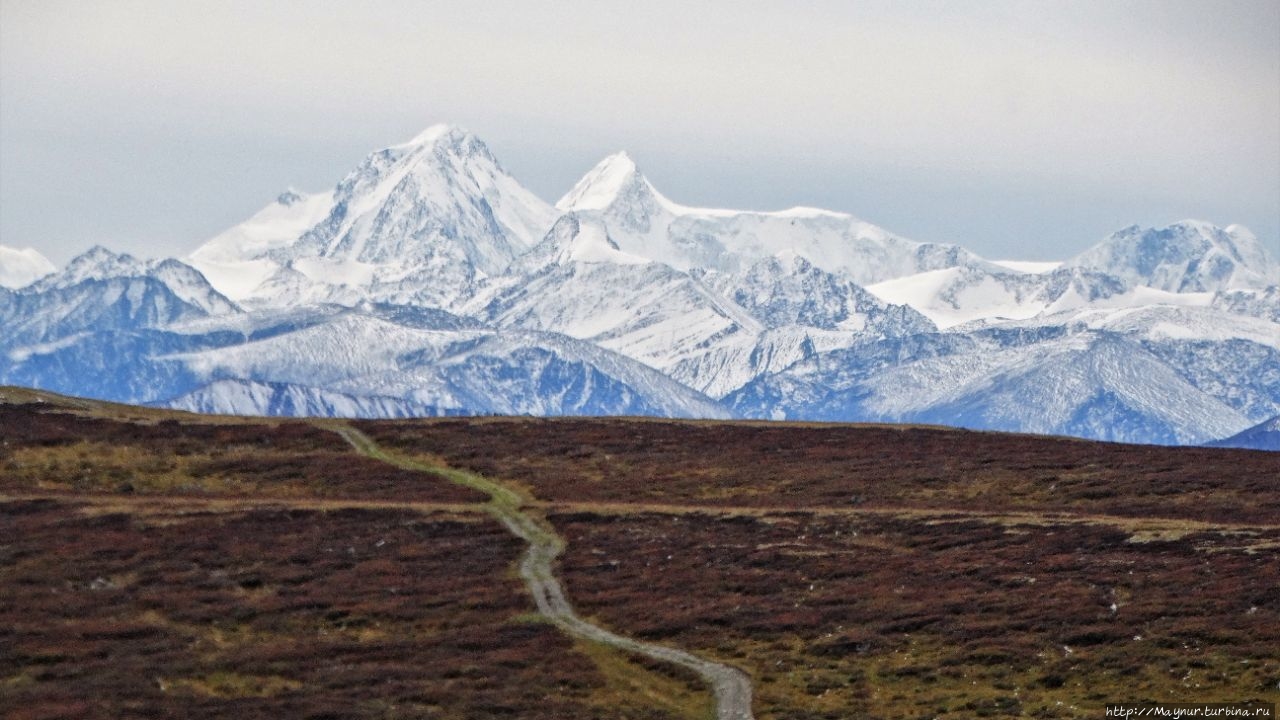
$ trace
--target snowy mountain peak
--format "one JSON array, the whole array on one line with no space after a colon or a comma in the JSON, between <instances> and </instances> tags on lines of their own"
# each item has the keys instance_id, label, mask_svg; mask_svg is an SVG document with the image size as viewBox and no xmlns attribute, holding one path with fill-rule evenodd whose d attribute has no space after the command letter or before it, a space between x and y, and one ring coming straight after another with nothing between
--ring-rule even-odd
<instances>
[{"instance_id":1,"label":"snowy mountain peak","mask_svg":"<svg viewBox=\"0 0 1280 720\"><path fill-rule=\"evenodd\" d=\"M659 205L670 209L675 205L664 198L648 181L630 156L624 150L604 158L555 204L560 211L599 211L630 208L641 211L650 211Z\"/></svg>"},{"instance_id":2,"label":"snowy mountain peak","mask_svg":"<svg viewBox=\"0 0 1280 720\"><path fill-rule=\"evenodd\" d=\"M388 148L383 151L388 153L418 156L420 160L430 155L441 157L450 156L463 159L473 157L483 158L486 162L499 165L497 159L491 152L486 144L470 131L462 127L443 123L438 123L427 128L405 143Z\"/></svg>"},{"instance_id":3,"label":"snowy mountain peak","mask_svg":"<svg viewBox=\"0 0 1280 720\"><path fill-rule=\"evenodd\" d=\"M447 123L436 123L426 128L409 141L406 145L422 145L433 144L443 137L452 134L465 134L465 131Z\"/></svg>"},{"instance_id":4,"label":"snowy mountain peak","mask_svg":"<svg viewBox=\"0 0 1280 720\"><path fill-rule=\"evenodd\" d=\"M333 206L329 216L301 237L294 253L380 264L410 264L435 258L439 262L464 262L486 274L499 273L517 254L541 238L554 219L554 211L505 172L482 141L469 132L453 126L437 125L426 130L409 143L373 153L335 188Z\"/></svg>"},{"instance_id":5,"label":"snowy mountain peak","mask_svg":"<svg viewBox=\"0 0 1280 720\"><path fill-rule=\"evenodd\" d=\"M542 239L559 214L510 176L480 139L463 128L443 124L431 126L408 142L372 152L329 193L312 196L290 190L250 219L211 240L189 257L222 293L255 307L275 307L302 300L345 303L352 298L446 306L472 294L480 280L501 274L515 258Z\"/></svg>"},{"instance_id":6,"label":"snowy mountain peak","mask_svg":"<svg viewBox=\"0 0 1280 720\"><path fill-rule=\"evenodd\" d=\"M75 258L68 264L68 269L93 265L108 265L123 262L128 263L137 262L136 258L126 253L118 253L100 245L95 245Z\"/></svg>"},{"instance_id":7,"label":"snowy mountain peak","mask_svg":"<svg viewBox=\"0 0 1280 720\"><path fill-rule=\"evenodd\" d=\"M626 150L620 150L601 160L589 174L595 174L599 173L618 176L626 176L640 172L634 160Z\"/></svg>"},{"instance_id":8,"label":"snowy mountain peak","mask_svg":"<svg viewBox=\"0 0 1280 720\"><path fill-rule=\"evenodd\" d=\"M123 253L116 253L100 245L96 245L72 259L61 272L46 277L36 284L40 290L68 287L87 280L97 280L114 277L130 277L146 275L146 263L130 255Z\"/></svg>"},{"instance_id":9,"label":"snowy mountain peak","mask_svg":"<svg viewBox=\"0 0 1280 720\"><path fill-rule=\"evenodd\" d=\"M1205 221L1185 220L1162 228L1144 228L1135 225L1116 231L1098 244L1066 263L1063 267L1079 267L1113 274L1132 284L1144 285L1171 292L1208 292L1234 289L1263 288L1280 282L1280 264L1267 253L1263 245L1248 229L1238 225L1221 228Z\"/></svg>"},{"instance_id":10,"label":"snowy mountain peak","mask_svg":"<svg viewBox=\"0 0 1280 720\"><path fill-rule=\"evenodd\" d=\"M43 277L56 271L56 266L39 252L31 248L18 249L0 245L0 287L17 288L24 287Z\"/></svg>"}]
</instances>

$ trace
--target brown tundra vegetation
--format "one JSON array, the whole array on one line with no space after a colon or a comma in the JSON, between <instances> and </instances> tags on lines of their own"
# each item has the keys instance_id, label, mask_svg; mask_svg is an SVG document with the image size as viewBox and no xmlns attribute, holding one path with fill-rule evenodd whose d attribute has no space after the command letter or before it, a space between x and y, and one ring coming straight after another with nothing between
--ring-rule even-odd
<instances>
[{"instance_id":1,"label":"brown tundra vegetation","mask_svg":"<svg viewBox=\"0 0 1280 720\"><path fill-rule=\"evenodd\" d=\"M354 423L384 448L431 465L483 474L523 493L527 510L548 518L568 545L556 570L581 615L618 632L679 647L739 668L753 678L756 718L1099 718L1106 702L1277 700L1280 696L1280 455L1246 451L1144 447L929 428L597 419L454 419ZM7 718L708 718L708 694L689 673L570 639L539 618L514 569L523 545L484 512L485 494L358 454L322 423L203 417L8 393L0 408L0 716Z\"/></svg>"}]
</instances>

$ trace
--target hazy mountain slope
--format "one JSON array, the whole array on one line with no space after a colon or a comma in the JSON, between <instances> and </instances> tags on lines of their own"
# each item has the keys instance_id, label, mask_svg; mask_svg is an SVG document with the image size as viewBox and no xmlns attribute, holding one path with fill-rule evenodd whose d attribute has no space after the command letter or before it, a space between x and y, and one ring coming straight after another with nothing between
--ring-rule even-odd
<instances>
[{"instance_id":1,"label":"hazy mountain slope","mask_svg":"<svg viewBox=\"0 0 1280 720\"><path fill-rule=\"evenodd\" d=\"M717 398L765 372L779 369L815 350L846 346L861 334L884 335L933 330L933 325L909 308L888 306L846 278L827 273L795 255L761 259L739 273L682 272L667 265L622 251L599 219L569 211L541 243L511 266L521 274L497 285L462 311L490 324L558 332L590 341L656 368L676 380Z\"/></svg>"},{"instance_id":2,"label":"hazy mountain slope","mask_svg":"<svg viewBox=\"0 0 1280 720\"><path fill-rule=\"evenodd\" d=\"M42 277L56 271L56 266L33 248L18 249L0 245L0 288L20 288L30 284Z\"/></svg>"},{"instance_id":3,"label":"hazy mountain slope","mask_svg":"<svg viewBox=\"0 0 1280 720\"><path fill-rule=\"evenodd\" d=\"M1276 323L1280 323L1280 285L1273 285L1263 290L1244 290L1221 292L1215 294L1211 302L1213 306L1231 314L1246 315L1266 319Z\"/></svg>"},{"instance_id":4,"label":"hazy mountain slope","mask_svg":"<svg viewBox=\"0 0 1280 720\"><path fill-rule=\"evenodd\" d=\"M1060 326L984 330L967 334L949 333L880 340L817 355L776 374L757 379L724 400L738 413L752 417L929 422L979 428L1073 435L1101 439L1167 443L1198 443L1237 431L1251 423L1243 408L1235 408L1221 394L1246 378L1234 378L1214 394L1193 384L1175 365L1140 342L1115 332ZM1280 406L1279 396L1268 401L1273 408Z\"/></svg>"},{"instance_id":5,"label":"hazy mountain slope","mask_svg":"<svg viewBox=\"0 0 1280 720\"><path fill-rule=\"evenodd\" d=\"M1215 447L1250 449L1259 450L1280 451L1280 414L1232 436L1210 442L1205 444Z\"/></svg>"},{"instance_id":6,"label":"hazy mountain slope","mask_svg":"<svg viewBox=\"0 0 1280 720\"><path fill-rule=\"evenodd\" d=\"M228 378L325 390L355 397L396 397L412 404L456 412L553 415L568 414L649 414L667 416L724 416L724 412L712 401L650 369L592 345L549 333L416 327L353 310L298 330L233 345L159 357L157 361L180 365L202 385Z\"/></svg>"},{"instance_id":7,"label":"hazy mountain slope","mask_svg":"<svg viewBox=\"0 0 1280 720\"><path fill-rule=\"evenodd\" d=\"M471 313L484 320L502 326L558 332L592 342L667 373L679 360L736 336L754 337L764 328L745 311L715 293L689 274L620 251L599 222L570 213L561 218L545 239L517 264L522 275L483 300Z\"/></svg>"},{"instance_id":8,"label":"hazy mountain slope","mask_svg":"<svg viewBox=\"0 0 1280 720\"><path fill-rule=\"evenodd\" d=\"M16 348L0 357L0 382L106 399L233 413L272 414L291 408L369 416L415 413L522 414L616 414L723 418L727 413L713 401L647 367L590 344L547 333L458 329L450 322L434 329L411 309L401 313L385 307L370 313L351 309L286 318L249 331L240 318L230 317L224 326L206 317L175 324L172 329L90 329L56 341ZM398 315L407 315L404 325L391 320Z\"/></svg>"},{"instance_id":9,"label":"hazy mountain slope","mask_svg":"<svg viewBox=\"0 0 1280 720\"><path fill-rule=\"evenodd\" d=\"M1240 289L1260 289L1280 283L1280 262L1269 254L1262 243L1246 228L1236 225L1221 228L1205 222L1187 220L1159 229L1134 226L1117 231L1098 244L1065 263L1066 267L1086 268L1115 275L1130 284L1144 285L1171 292L1205 292Z\"/></svg>"},{"instance_id":10,"label":"hazy mountain slope","mask_svg":"<svg viewBox=\"0 0 1280 720\"><path fill-rule=\"evenodd\" d=\"M13 354L28 345L51 342L79 333L103 330L153 328L192 318L239 313L239 308L214 290L197 271L175 260L146 262L96 247L71 261L63 271L50 275L19 291L0 291L0 343Z\"/></svg>"},{"instance_id":11,"label":"hazy mountain slope","mask_svg":"<svg viewBox=\"0 0 1280 720\"><path fill-rule=\"evenodd\" d=\"M333 191L307 195L294 190L286 190L272 203L242 223L215 236L189 255L188 262L202 272L217 289L232 298L243 299L251 295L259 285L280 268L279 263L271 257L271 252L291 246L308 230L328 217L333 208Z\"/></svg>"}]
</instances>

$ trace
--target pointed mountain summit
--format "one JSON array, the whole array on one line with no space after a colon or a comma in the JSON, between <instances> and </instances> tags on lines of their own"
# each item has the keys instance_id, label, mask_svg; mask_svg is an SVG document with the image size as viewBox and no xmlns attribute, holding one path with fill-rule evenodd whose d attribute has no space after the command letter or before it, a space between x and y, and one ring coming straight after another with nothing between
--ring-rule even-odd
<instances>
[{"instance_id":1,"label":"pointed mountain summit","mask_svg":"<svg viewBox=\"0 0 1280 720\"><path fill-rule=\"evenodd\" d=\"M56 267L44 256L33 248L18 249L0 245L0 287L15 288L24 287L43 277L56 271Z\"/></svg>"},{"instance_id":2,"label":"pointed mountain summit","mask_svg":"<svg viewBox=\"0 0 1280 720\"><path fill-rule=\"evenodd\" d=\"M606 157L582 178L555 206L561 211L594 216L606 224L622 238L622 249L683 269L688 269L678 249L670 246L667 229L685 209L673 203L656 190L626 152L622 151Z\"/></svg>"},{"instance_id":3,"label":"pointed mountain summit","mask_svg":"<svg viewBox=\"0 0 1280 720\"><path fill-rule=\"evenodd\" d=\"M621 151L603 159L590 171L565 195L556 204L557 209L564 211L603 211L622 203L661 206L671 209L675 206L659 193L639 170L634 161L626 151Z\"/></svg>"},{"instance_id":4,"label":"pointed mountain summit","mask_svg":"<svg viewBox=\"0 0 1280 720\"><path fill-rule=\"evenodd\" d=\"M354 299L447 306L472 295L478 283L504 271L512 260L542 238L557 216L557 211L512 179L481 139L461 128L442 124L429 127L409 141L373 152L329 193L312 197L290 191L245 223L223 233L192 254L192 259L234 297L254 307L273 307L301 301L350 303Z\"/></svg>"},{"instance_id":5,"label":"pointed mountain summit","mask_svg":"<svg viewBox=\"0 0 1280 720\"><path fill-rule=\"evenodd\" d=\"M632 184L641 178L634 162L626 151L620 151L603 159L576 183L573 188L556 202L556 208L562 211L589 210L603 210L613 203L622 192L624 187Z\"/></svg>"},{"instance_id":6,"label":"pointed mountain summit","mask_svg":"<svg viewBox=\"0 0 1280 720\"><path fill-rule=\"evenodd\" d=\"M1233 225L1223 228L1201 221L1187 220L1161 228L1143 228L1136 225L1118 231L1066 263L1065 267L1079 267L1112 274L1128 282L1177 293L1248 289L1261 289L1280 283L1280 262L1268 254L1264 246L1253 233L1243 226Z\"/></svg>"},{"instance_id":7,"label":"pointed mountain summit","mask_svg":"<svg viewBox=\"0 0 1280 720\"><path fill-rule=\"evenodd\" d=\"M301 237L297 250L323 257L376 264L414 261L424 257L466 261L487 275L500 273L515 256L542 238L554 219L555 211L523 187L502 168L484 143L465 129L436 124L406 143L373 153L334 189L334 206L328 217Z\"/></svg>"}]
</instances>

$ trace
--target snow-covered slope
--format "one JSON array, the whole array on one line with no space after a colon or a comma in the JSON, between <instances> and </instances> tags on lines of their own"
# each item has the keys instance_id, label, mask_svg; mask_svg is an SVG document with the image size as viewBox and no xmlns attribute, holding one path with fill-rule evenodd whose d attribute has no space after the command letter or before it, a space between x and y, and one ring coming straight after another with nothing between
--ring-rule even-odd
<instances>
[{"instance_id":1,"label":"snow-covered slope","mask_svg":"<svg viewBox=\"0 0 1280 720\"><path fill-rule=\"evenodd\" d=\"M33 248L18 249L0 245L0 287L11 288L19 288L24 287L41 278L56 271L56 266Z\"/></svg>"},{"instance_id":2,"label":"snow-covered slope","mask_svg":"<svg viewBox=\"0 0 1280 720\"><path fill-rule=\"evenodd\" d=\"M1037 292L1043 281L1037 276L1006 272L992 272L976 267L954 267L930 271L873 284L866 289L884 301L910 306L944 329L976 320L991 319L1019 319L1033 316L1044 310L1044 303L1037 298Z\"/></svg>"},{"instance_id":3,"label":"snow-covered slope","mask_svg":"<svg viewBox=\"0 0 1280 720\"><path fill-rule=\"evenodd\" d=\"M1211 301L1211 305L1231 314L1247 315L1271 320L1273 322L1280 323L1280 285L1274 285L1266 289L1258 291L1250 290L1229 291L1216 293Z\"/></svg>"},{"instance_id":4,"label":"snow-covered slope","mask_svg":"<svg viewBox=\"0 0 1280 720\"><path fill-rule=\"evenodd\" d=\"M763 375L778 372L801 360L817 353L848 347L871 338L899 336L934 331L934 324L908 306L886 304L841 274L826 272L795 254L785 253L779 256L763 258L737 273L697 271L693 274L735 306L740 307L764 328L763 332L725 336L679 358L669 368L670 375L719 399Z\"/></svg>"},{"instance_id":5,"label":"snow-covered slope","mask_svg":"<svg viewBox=\"0 0 1280 720\"><path fill-rule=\"evenodd\" d=\"M1005 269L1021 273L1032 274L1039 274L1051 272L1062 266L1062 261L1034 261L1012 260L994 260L990 263Z\"/></svg>"},{"instance_id":6,"label":"snow-covered slope","mask_svg":"<svg viewBox=\"0 0 1280 720\"><path fill-rule=\"evenodd\" d=\"M145 307L171 310L170 316L124 316L112 309L112 319L62 317L52 339L19 328L2 339L7 352L0 356L0 382L108 399L215 412L258 414L306 413L396 417L408 414L616 414L722 418L727 414L718 404L656 371L594 345L551 333L477 328L464 319L442 313L393 306L323 307L305 311L260 311L244 315L208 316L162 292L157 280L90 280L71 288L127 283L124 295L137 288L147 291Z\"/></svg>"},{"instance_id":7,"label":"snow-covered slope","mask_svg":"<svg viewBox=\"0 0 1280 720\"><path fill-rule=\"evenodd\" d=\"M1106 440L1176 444L1196 443L1246 425L1249 420L1222 401L1199 391L1168 366L1134 343L1109 335L1092 336L1084 335L1066 341L992 355L999 363L952 389L948 396L910 413L917 421L936 422L942 418L955 425L1038 433L1066 434ZM883 379L882 390L888 390L904 380L892 372ZM923 378L935 377L928 362L912 370L924 370ZM907 372L912 379L922 377L915 372Z\"/></svg>"},{"instance_id":8,"label":"snow-covered slope","mask_svg":"<svg viewBox=\"0 0 1280 720\"><path fill-rule=\"evenodd\" d=\"M312 387L244 380L219 380L176 398L154 405L199 413L251 416L375 418L395 418L428 417L447 414L436 408L395 397L379 396L354 396Z\"/></svg>"},{"instance_id":9,"label":"snow-covered slope","mask_svg":"<svg viewBox=\"0 0 1280 720\"><path fill-rule=\"evenodd\" d=\"M1225 313L1218 309L1203 305L1153 304L1134 307L1091 307L1044 317L1020 325L1026 327L1050 327L1062 325L1106 331L1127 337L1153 341L1164 340L1221 342L1236 339L1244 340L1280 350L1280 323L1270 319Z\"/></svg>"},{"instance_id":10,"label":"snow-covered slope","mask_svg":"<svg viewBox=\"0 0 1280 720\"><path fill-rule=\"evenodd\" d=\"M907 307L886 305L848 279L823 271L795 254L761 259L739 273L682 272L660 262L646 260L621 250L598 217L571 211L563 216L540 244L512 265L523 274L496 285L463 310L485 322L503 326L555 331L589 341L644 363L697 390L718 398L765 372L777 370L815 350L849 345L859 336L932 331L932 323Z\"/></svg>"},{"instance_id":11,"label":"snow-covered slope","mask_svg":"<svg viewBox=\"0 0 1280 720\"><path fill-rule=\"evenodd\" d=\"M557 203L557 208L601 219L621 250L686 271L696 268L732 273L740 271L760 259L791 251L826 271L843 273L862 285L915 273L972 263L985 264L980 258L959 246L912 242L847 214L803 207L775 212L758 212L687 207L673 202L656 190L625 152L606 157Z\"/></svg>"},{"instance_id":12,"label":"snow-covered slope","mask_svg":"<svg viewBox=\"0 0 1280 720\"><path fill-rule=\"evenodd\" d=\"M468 308L469 314L499 326L552 331L587 340L665 372L689 355L707 353L709 347L736 336L753 338L765 328L742 309L718 295L696 279L665 264L647 261L619 250L598 220L569 213L559 220L545 239L517 264L523 274L504 287L497 287Z\"/></svg>"},{"instance_id":13,"label":"snow-covered slope","mask_svg":"<svg viewBox=\"0 0 1280 720\"><path fill-rule=\"evenodd\" d=\"M297 241L302 234L326 218L333 209L333 192L306 194L289 188L274 201L244 222L225 231L205 243L188 257L188 262L202 272L213 286L228 297L239 299L247 297L280 266L271 257L271 252L287 247Z\"/></svg>"},{"instance_id":14,"label":"snow-covered slope","mask_svg":"<svg viewBox=\"0 0 1280 720\"><path fill-rule=\"evenodd\" d=\"M241 411L247 402L277 402L272 396L240 390L220 395L203 388L211 383L231 379L332 392L351 398L398 398L410 406L448 412L555 415L568 414L630 414L672 416L720 417L726 414L715 403L655 371L590 344L547 333L477 329L439 329L395 322L392 314L349 310L317 323L288 332L220 347L159 357L158 361L180 365L196 380L203 408L225 401L225 412ZM256 408L267 414L271 405Z\"/></svg>"},{"instance_id":15,"label":"snow-covered slope","mask_svg":"<svg viewBox=\"0 0 1280 720\"><path fill-rule=\"evenodd\" d=\"M1171 292L1206 292L1241 289L1260 289L1280 283L1280 261L1270 255L1255 235L1246 228L1235 224L1222 228L1200 221L1188 220L1157 229L1133 226L1117 231L1098 244L1065 263L1064 267L1079 267L1112 274L1132 285L1144 285Z\"/></svg>"},{"instance_id":16,"label":"snow-covered slope","mask_svg":"<svg viewBox=\"0 0 1280 720\"><path fill-rule=\"evenodd\" d=\"M1220 400L1252 422L1271 416L1280 408L1280 322L1271 319L1230 313L1211 306L1159 304L1145 306L1108 308L1089 307L1002 326L1006 332L1038 333L1064 328L1074 332L1099 332L1133 342L1171 368L1177 375L1200 391Z\"/></svg>"}]
</instances>

